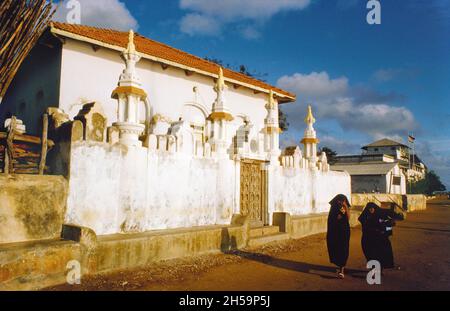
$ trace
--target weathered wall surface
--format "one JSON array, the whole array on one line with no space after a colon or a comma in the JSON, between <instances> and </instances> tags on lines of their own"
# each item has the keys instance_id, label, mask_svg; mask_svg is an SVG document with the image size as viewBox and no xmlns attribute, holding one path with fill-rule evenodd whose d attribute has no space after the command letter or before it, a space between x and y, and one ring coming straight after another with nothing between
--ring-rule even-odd
<instances>
[{"instance_id":1,"label":"weathered wall surface","mask_svg":"<svg viewBox=\"0 0 450 311\"><path fill-rule=\"evenodd\" d=\"M121 269L130 269L147 266L154 262L176 258L193 256L203 254L225 252L230 250L244 248L247 244L249 233L248 222L244 220L227 226L210 226L197 228L164 230L143 233L122 235L118 234L97 237L91 229L72 226L65 226L63 236L74 241L68 241L49 240L45 241L0 245L0 290L34 290L56 285L66 283L69 270L73 270L75 266L67 264L75 261L79 263L81 278L85 276L105 272L110 272Z\"/></svg>"},{"instance_id":2,"label":"weathered wall surface","mask_svg":"<svg viewBox=\"0 0 450 311\"><path fill-rule=\"evenodd\" d=\"M415 211L426 210L426 197L423 195L409 195L387 194L352 194L352 206L362 207L366 206L367 203L372 202L378 203L383 202L391 202L396 204L409 212Z\"/></svg>"},{"instance_id":3,"label":"weathered wall surface","mask_svg":"<svg viewBox=\"0 0 450 311\"><path fill-rule=\"evenodd\" d=\"M378 203L383 202L391 202L403 207L403 200L402 195L391 194L381 193L367 193L361 194L357 193L353 193L351 197L351 202L352 206L363 207L365 207L367 203L372 202Z\"/></svg>"},{"instance_id":4,"label":"weathered wall surface","mask_svg":"<svg viewBox=\"0 0 450 311\"><path fill-rule=\"evenodd\" d=\"M128 148L118 145L90 142L77 142L72 145L68 206L65 222L91 228L99 235L128 232L139 232L151 230L198 226L229 223L235 210L236 202L235 162L228 160L198 159L177 154L163 156L148 152L146 148Z\"/></svg>"},{"instance_id":5,"label":"weathered wall surface","mask_svg":"<svg viewBox=\"0 0 450 311\"><path fill-rule=\"evenodd\" d=\"M291 218L291 223L290 234L292 238L301 238L315 234L327 232L328 213L324 213L322 214L302 216L296 216ZM350 225L353 227L359 225L358 218L360 214L360 211L351 211L350 216Z\"/></svg>"},{"instance_id":6,"label":"weathered wall surface","mask_svg":"<svg viewBox=\"0 0 450 311\"><path fill-rule=\"evenodd\" d=\"M24 241L59 238L63 222L66 209L67 189L67 182L63 177L55 176L9 175L11 176L0 175L0 244Z\"/></svg>"},{"instance_id":7,"label":"weathered wall surface","mask_svg":"<svg viewBox=\"0 0 450 311\"><path fill-rule=\"evenodd\" d=\"M273 177L270 181L273 186L271 186L271 192L273 199L273 212L286 212L292 215L302 215L327 212L329 209L329 202L338 194L343 194L350 198L350 175L345 172L330 171L326 172L315 170L307 170L291 168L276 167L273 172Z\"/></svg>"},{"instance_id":8,"label":"weathered wall surface","mask_svg":"<svg viewBox=\"0 0 450 311\"><path fill-rule=\"evenodd\" d=\"M82 261L82 253L80 244L74 242L68 241L46 240L48 241L21 243L17 243L6 245L0 245L0 290L35 290L58 284L66 283L67 265L72 260Z\"/></svg>"},{"instance_id":9,"label":"weathered wall surface","mask_svg":"<svg viewBox=\"0 0 450 311\"><path fill-rule=\"evenodd\" d=\"M99 239L98 247L96 251L96 258L97 264L96 271L100 272L113 271L119 269L126 269L132 267L144 267L154 262L176 258L186 257L209 253L216 253L245 247L247 243L247 234L248 226L229 226L225 227L215 226L207 226L202 228L180 229L164 230L163 232L143 233L142 235L124 236L106 236Z\"/></svg>"},{"instance_id":10,"label":"weathered wall surface","mask_svg":"<svg viewBox=\"0 0 450 311\"><path fill-rule=\"evenodd\" d=\"M425 195L407 195L407 206L408 212L419 211L421 211L426 210L427 206L427 199Z\"/></svg>"}]
</instances>

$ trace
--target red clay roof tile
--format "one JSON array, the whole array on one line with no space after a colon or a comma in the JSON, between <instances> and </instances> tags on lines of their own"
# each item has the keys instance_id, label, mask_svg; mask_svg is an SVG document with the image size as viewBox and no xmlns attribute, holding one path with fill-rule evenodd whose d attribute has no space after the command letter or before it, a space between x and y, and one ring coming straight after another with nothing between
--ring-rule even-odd
<instances>
[{"instance_id":1,"label":"red clay roof tile","mask_svg":"<svg viewBox=\"0 0 450 311\"><path fill-rule=\"evenodd\" d=\"M136 48L141 53L145 54L185 66L213 74L217 74L219 70L219 65L190 54L180 50L136 34L135 39ZM128 41L128 33L109 29L105 29L81 25L76 25L56 22L52 22L52 27L67 32L86 38L122 48L126 48ZM271 89L278 94L285 96L285 98L280 98L280 102L291 102L297 97L293 94L246 75L224 68L224 76L235 81L261 88L267 91Z\"/></svg>"}]
</instances>

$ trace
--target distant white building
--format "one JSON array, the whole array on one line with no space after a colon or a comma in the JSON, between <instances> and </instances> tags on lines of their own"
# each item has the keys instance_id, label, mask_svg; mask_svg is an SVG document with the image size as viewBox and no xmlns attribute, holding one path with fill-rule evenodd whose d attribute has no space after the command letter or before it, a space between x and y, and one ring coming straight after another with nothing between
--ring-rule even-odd
<instances>
[{"instance_id":1,"label":"distant white building","mask_svg":"<svg viewBox=\"0 0 450 311\"><path fill-rule=\"evenodd\" d=\"M361 163L355 164L345 163L337 164L332 166L333 170L347 171L351 177L351 181L352 193L377 193L400 194L406 194L406 179L400 168L398 163L394 162L391 163L387 162L378 162L374 163Z\"/></svg>"},{"instance_id":2,"label":"distant white building","mask_svg":"<svg viewBox=\"0 0 450 311\"><path fill-rule=\"evenodd\" d=\"M389 139L382 139L362 147L363 151L361 155L354 155L336 156L334 165L331 166L333 170L347 171L352 177L352 193L369 193L373 192L397 194L406 194L406 187L407 183L419 180L425 178L426 170L425 166L416 155L412 155L408 146Z\"/></svg>"},{"instance_id":3,"label":"distant white building","mask_svg":"<svg viewBox=\"0 0 450 311\"><path fill-rule=\"evenodd\" d=\"M413 182L425 178L426 172L427 170L425 165L416 154L414 154L410 147L401 143L388 139L381 139L370 144L366 146L362 147L363 151L363 155L371 156L374 155L388 155L393 157L394 161L398 162L400 167L408 180Z\"/></svg>"}]
</instances>

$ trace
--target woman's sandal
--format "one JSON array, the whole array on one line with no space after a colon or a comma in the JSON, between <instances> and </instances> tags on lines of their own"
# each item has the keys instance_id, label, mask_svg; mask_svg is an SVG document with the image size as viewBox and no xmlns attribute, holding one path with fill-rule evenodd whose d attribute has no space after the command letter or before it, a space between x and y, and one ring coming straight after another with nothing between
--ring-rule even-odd
<instances>
[{"instance_id":1,"label":"woman's sandal","mask_svg":"<svg viewBox=\"0 0 450 311\"><path fill-rule=\"evenodd\" d=\"M338 269L336 270L338 278L340 279L344 279L345 277L344 273L342 272Z\"/></svg>"}]
</instances>

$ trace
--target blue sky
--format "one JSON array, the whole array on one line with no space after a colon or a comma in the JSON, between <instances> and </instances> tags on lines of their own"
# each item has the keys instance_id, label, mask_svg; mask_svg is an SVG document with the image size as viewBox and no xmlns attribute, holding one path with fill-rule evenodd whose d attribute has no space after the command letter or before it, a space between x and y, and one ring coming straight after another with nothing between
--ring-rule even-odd
<instances>
[{"instance_id":1,"label":"blue sky","mask_svg":"<svg viewBox=\"0 0 450 311\"><path fill-rule=\"evenodd\" d=\"M220 59L233 66L244 64L254 73L268 73L264 78L271 83L296 93L299 99L295 104L282 106L290 123L290 130L282 136L283 144L298 144L304 128L303 120L307 103L313 104L317 117L317 129L323 145L327 145L342 154L359 153L361 146L379 138L388 137L405 141L408 132L414 132L417 139L416 148L420 157L440 175L446 186L450 188L450 52L450 0L381 0L381 25L370 25L366 23L367 0L154 0L102 0L94 1L80 0L82 7L82 24L124 29L134 28L143 35L200 56Z\"/></svg>"}]
</instances>

